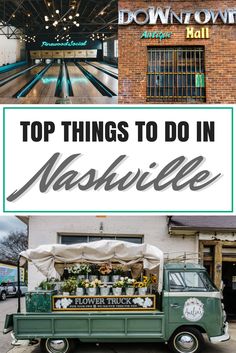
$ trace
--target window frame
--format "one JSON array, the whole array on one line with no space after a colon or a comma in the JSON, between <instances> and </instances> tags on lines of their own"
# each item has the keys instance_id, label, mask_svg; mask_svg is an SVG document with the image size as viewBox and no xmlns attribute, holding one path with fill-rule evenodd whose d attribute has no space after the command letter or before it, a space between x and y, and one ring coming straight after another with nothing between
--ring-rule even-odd
<instances>
[{"instance_id":1,"label":"window frame","mask_svg":"<svg viewBox=\"0 0 236 353\"><path fill-rule=\"evenodd\" d=\"M103 42L103 57L108 57L108 42L106 41L107 42Z\"/></svg>"},{"instance_id":2,"label":"window frame","mask_svg":"<svg viewBox=\"0 0 236 353\"><path fill-rule=\"evenodd\" d=\"M215 285L205 270L202 270L194 271L194 269L190 269L192 270L172 270L168 271L168 277L167 275L168 285L168 291L172 293L199 292L212 292L217 291L217 289ZM170 275L177 274L181 274L181 276L184 272L185 274L190 273L194 273L198 274L198 278L201 280L204 287L193 287L187 286L183 287L186 289L176 288L176 290L171 289L170 279ZM203 279L202 278L202 274L208 282L208 285L212 287L211 288L207 288L207 286ZM184 283L187 284L185 279L183 277L182 279Z\"/></svg>"},{"instance_id":3,"label":"window frame","mask_svg":"<svg viewBox=\"0 0 236 353\"><path fill-rule=\"evenodd\" d=\"M114 58L118 58L119 49L118 44L118 39L115 39L114 42Z\"/></svg>"},{"instance_id":4,"label":"window frame","mask_svg":"<svg viewBox=\"0 0 236 353\"><path fill-rule=\"evenodd\" d=\"M147 49L146 97L148 101L165 102L202 103L206 102L206 86L205 63L205 47L200 45L198 46L148 46ZM151 81L159 79L160 84L154 83ZM183 94L178 94L181 88ZM150 71L150 67L156 67ZM151 94L153 90L157 94ZM182 84L179 86L180 81Z\"/></svg>"},{"instance_id":5,"label":"window frame","mask_svg":"<svg viewBox=\"0 0 236 353\"><path fill-rule=\"evenodd\" d=\"M138 244L142 244L144 241L144 235L142 234L126 234L108 233L70 233L62 232L58 233L58 242L61 244L70 245L62 242L63 237L76 237L74 238L81 237L87 237L87 242L89 242L89 238L98 238L98 240L102 240L99 238L105 239L120 240L128 238L140 239L140 243L135 243ZM81 244L79 243L69 243L72 244ZM91 241L95 241L97 240L93 240Z\"/></svg>"}]
</instances>

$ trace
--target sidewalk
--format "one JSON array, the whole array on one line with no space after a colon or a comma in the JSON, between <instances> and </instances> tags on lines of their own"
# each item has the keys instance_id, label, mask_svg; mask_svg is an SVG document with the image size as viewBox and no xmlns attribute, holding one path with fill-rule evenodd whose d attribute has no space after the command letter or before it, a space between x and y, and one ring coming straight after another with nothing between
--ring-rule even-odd
<instances>
[{"instance_id":1,"label":"sidewalk","mask_svg":"<svg viewBox=\"0 0 236 353\"><path fill-rule=\"evenodd\" d=\"M114 344L110 343L103 343L99 345L92 343L78 343L78 348L76 351L80 353L165 353L169 352L168 348L165 344L155 343L118 343ZM204 349L204 353L231 353L235 352L236 342L236 323L230 323L230 332L231 338L229 342L222 343L215 345L206 342L206 348ZM22 345L14 347L7 352L10 353L39 353L40 351L39 345L29 346L27 345L27 341L22 341Z\"/></svg>"}]
</instances>

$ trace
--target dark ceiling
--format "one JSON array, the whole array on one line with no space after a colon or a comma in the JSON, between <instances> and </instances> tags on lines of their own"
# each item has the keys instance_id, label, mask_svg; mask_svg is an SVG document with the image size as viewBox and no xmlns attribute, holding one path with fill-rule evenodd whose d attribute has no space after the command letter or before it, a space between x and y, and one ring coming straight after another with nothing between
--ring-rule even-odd
<instances>
[{"instance_id":1,"label":"dark ceiling","mask_svg":"<svg viewBox=\"0 0 236 353\"><path fill-rule=\"evenodd\" d=\"M0 25L0 35L6 34L10 39L19 35L19 29L28 36L59 35L67 34L74 35L84 35L89 36L93 33L110 37L117 33L117 16L118 11L117 0L0 0L0 21L6 26L10 26L10 30L7 31ZM15 31L13 27L17 29Z\"/></svg>"}]
</instances>

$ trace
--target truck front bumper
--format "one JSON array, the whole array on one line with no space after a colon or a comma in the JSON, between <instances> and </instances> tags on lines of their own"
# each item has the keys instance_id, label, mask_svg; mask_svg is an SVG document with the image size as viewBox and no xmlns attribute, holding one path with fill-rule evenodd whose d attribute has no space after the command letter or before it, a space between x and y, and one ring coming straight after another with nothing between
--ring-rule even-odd
<instances>
[{"instance_id":1,"label":"truck front bumper","mask_svg":"<svg viewBox=\"0 0 236 353\"><path fill-rule=\"evenodd\" d=\"M224 329L224 334L220 336L212 337L209 338L211 343L215 344L226 341L230 339L230 336L228 332L228 324L226 321Z\"/></svg>"}]
</instances>

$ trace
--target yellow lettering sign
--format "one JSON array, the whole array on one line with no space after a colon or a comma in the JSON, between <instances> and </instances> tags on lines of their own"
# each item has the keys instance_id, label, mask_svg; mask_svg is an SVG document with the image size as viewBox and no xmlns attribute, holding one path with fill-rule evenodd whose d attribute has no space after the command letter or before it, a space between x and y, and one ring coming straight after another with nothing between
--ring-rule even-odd
<instances>
[{"instance_id":1,"label":"yellow lettering sign","mask_svg":"<svg viewBox=\"0 0 236 353\"><path fill-rule=\"evenodd\" d=\"M197 30L193 27L187 27L186 30L186 39L209 39L210 37L209 28L205 27L200 28L202 29L197 29Z\"/></svg>"}]
</instances>

